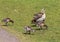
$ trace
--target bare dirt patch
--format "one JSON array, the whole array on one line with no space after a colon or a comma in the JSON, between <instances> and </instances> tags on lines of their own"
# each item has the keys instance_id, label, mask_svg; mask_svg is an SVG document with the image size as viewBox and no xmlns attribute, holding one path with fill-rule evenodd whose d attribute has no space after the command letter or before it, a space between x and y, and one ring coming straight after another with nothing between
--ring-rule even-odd
<instances>
[{"instance_id":1,"label":"bare dirt patch","mask_svg":"<svg viewBox=\"0 0 60 42\"><path fill-rule=\"evenodd\" d=\"M0 29L0 42L19 42L18 37L17 39L14 35L10 35L10 33L5 30L1 28Z\"/></svg>"}]
</instances>

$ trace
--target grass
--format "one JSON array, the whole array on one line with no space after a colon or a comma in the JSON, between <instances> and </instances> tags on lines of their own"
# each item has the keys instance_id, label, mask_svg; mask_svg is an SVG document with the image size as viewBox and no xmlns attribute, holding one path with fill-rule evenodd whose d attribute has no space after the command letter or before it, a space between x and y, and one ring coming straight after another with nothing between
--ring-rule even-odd
<instances>
[{"instance_id":1,"label":"grass","mask_svg":"<svg viewBox=\"0 0 60 42\"><path fill-rule=\"evenodd\" d=\"M5 26L3 26L6 30L12 32L18 36L21 41L24 42L60 42L60 17L59 19L60 15L60 0L0 0L0 20L1 20L4 18L9 17L15 21L13 22L15 22L13 26L8 26L6 29ZM23 27L26 25L30 25L31 27L31 20L34 14L38 12L41 12L39 11L43 8L47 9L46 10L46 17L47 15L46 20L46 24L49 26L48 30L44 31L35 31L37 32L33 34L35 35L25 35L23 34L24 30L23 32ZM0 22L0 24L3 24L1 21ZM36 27L34 28L33 26L34 29L38 27ZM14 31L15 32L13 32L13 31Z\"/></svg>"}]
</instances>

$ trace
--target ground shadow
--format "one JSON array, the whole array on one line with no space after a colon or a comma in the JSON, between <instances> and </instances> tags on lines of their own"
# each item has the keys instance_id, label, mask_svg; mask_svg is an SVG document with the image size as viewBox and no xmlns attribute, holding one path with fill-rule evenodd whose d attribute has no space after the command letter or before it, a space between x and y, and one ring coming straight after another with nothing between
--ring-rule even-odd
<instances>
[{"instance_id":1,"label":"ground shadow","mask_svg":"<svg viewBox=\"0 0 60 42\"><path fill-rule=\"evenodd\" d=\"M36 27L36 25L31 25L31 27Z\"/></svg>"},{"instance_id":2,"label":"ground shadow","mask_svg":"<svg viewBox=\"0 0 60 42\"><path fill-rule=\"evenodd\" d=\"M9 24L3 24L0 26L13 26L15 24L11 24L7 23Z\"/></svg>"},{"instance_id":3,"label":"ground shadow","mask_svg":"<svg viewBox=\"0 0 60 42\"><path fill-rule=\"evenodd\" d=\"M0 25L3 26L14 26L9 24L7 25Z\"/></svg>"},{"instance_id":4,"label":"ground shadow","mask_svg":"<svg viewBox=\"0 0 60 42\"><path fill-rule=\"evenodd\" d=\"M27 33L23 33L23 34L28 35L35 35L31 33L32 34Z\"/></svg>"}]
</instances>

